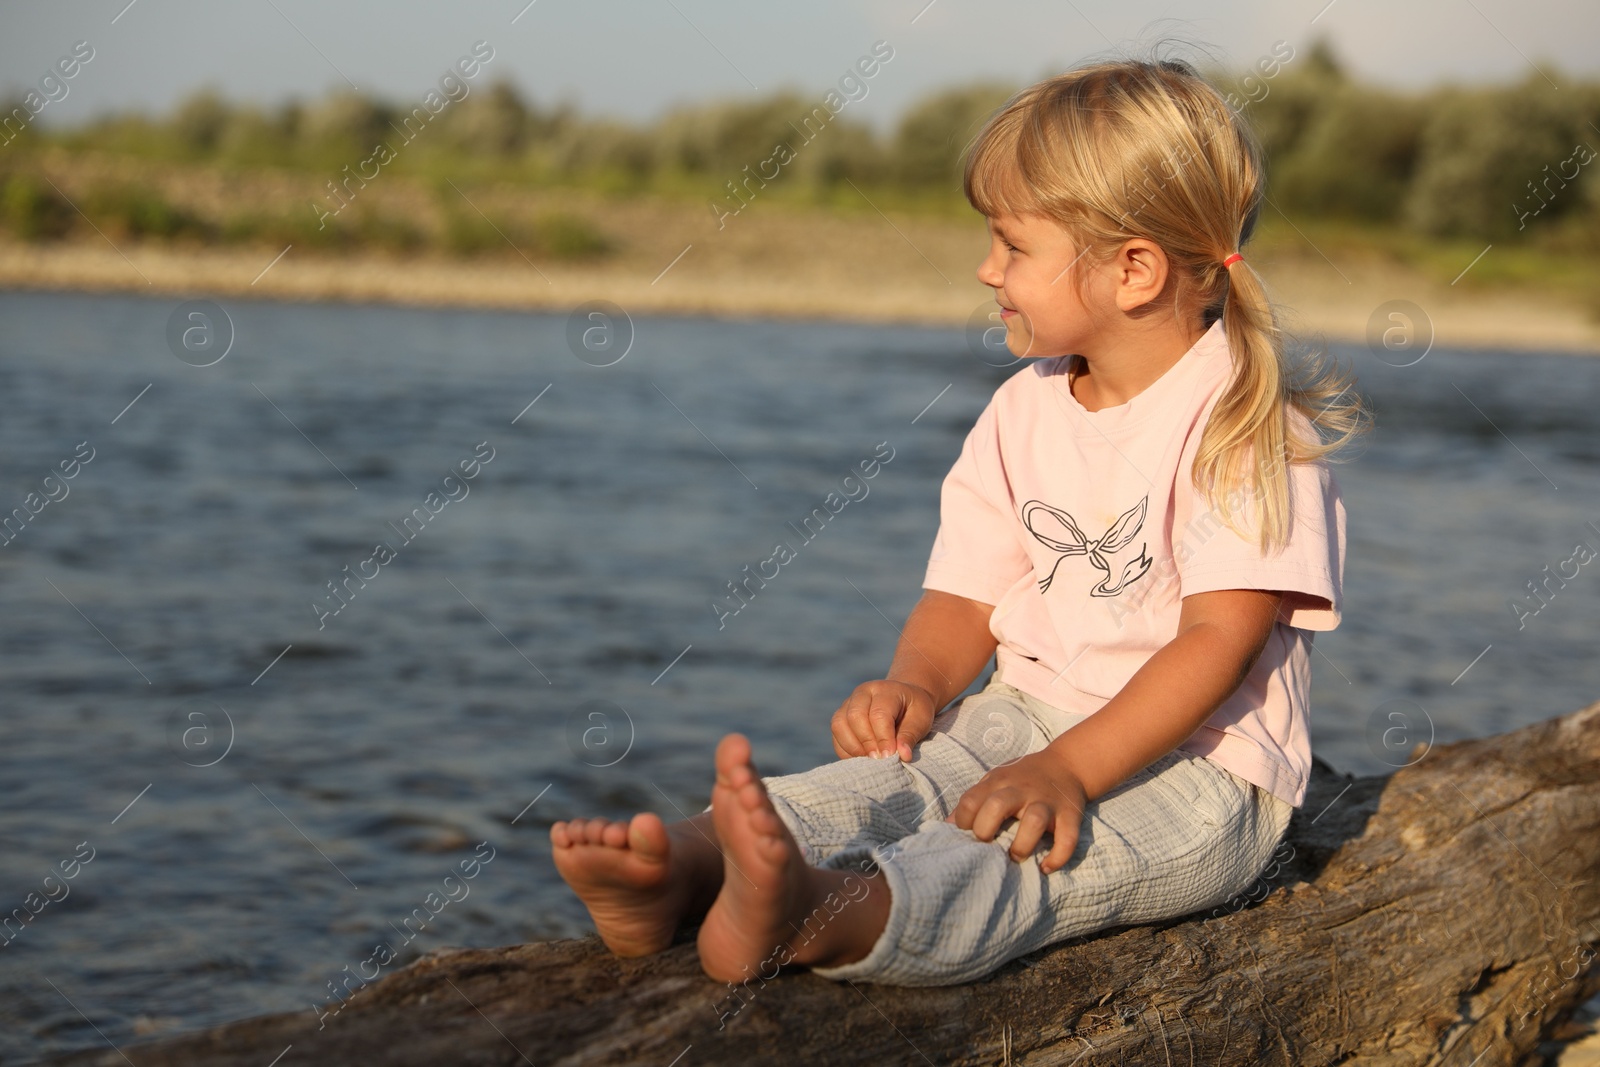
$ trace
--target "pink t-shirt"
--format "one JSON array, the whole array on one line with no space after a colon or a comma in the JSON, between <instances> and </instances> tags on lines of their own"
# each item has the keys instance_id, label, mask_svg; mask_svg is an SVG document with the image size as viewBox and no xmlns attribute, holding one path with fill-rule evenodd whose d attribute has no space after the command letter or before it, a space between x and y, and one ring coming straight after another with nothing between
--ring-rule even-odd
<instances>
[{"instance_id":1,"label":"pink t-shirt","mask_svg":"<svg viewBox=\"0 0 1600 1067\"><path fill-rule=\"evenodd\" d=\"M989 627L998 640L997 663L1003 681L1055 707L1090 715L1121 690L1136 671L1177 633L1182 596L1205 591L1239 588L1285 591L1283 610L1260 658L1240 687L1183 746L1298 807L1303 803L1311 761L1308 700L1312 633L1339 625L1346 515L1332 471L1323 461L1289 466L1291 535L1287 547L1269 556L1227 527L1192 484L1192 465L1208 416L1232 376L1232 358L1219 320L1165 374L1127 403L1090 413L1070 394L1070 356L1037 360L1000 386L972 429L942 488L941 519L923 586L995 605ZM1255 511L1244 497L1233 498L1239 527L1254 532ZM1306 430L1305 416L1291 412L1294 424Z\"/></svg>"}]
</instances>

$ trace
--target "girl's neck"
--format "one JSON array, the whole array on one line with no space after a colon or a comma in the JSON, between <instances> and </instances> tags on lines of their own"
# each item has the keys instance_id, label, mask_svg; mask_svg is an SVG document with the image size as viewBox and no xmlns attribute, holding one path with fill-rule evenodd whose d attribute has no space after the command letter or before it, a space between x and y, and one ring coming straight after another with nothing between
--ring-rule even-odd
<instances>
[{"instance_id":1,"label":"girl's neck","mask_svg":"<svg viewBox=\"0 0 1600 1067\"><path fill-rule=\"evenodd\" d=\"M1093 412L1127 403L1163 376L1189 351L1207 331L1200 319L1185 328L1164 317L1161 326L1131 326L1096 347L1095 355L1077 354L1072 357L1068 370L1070 388L1073 396L1085 410Z\"/></svg>"}]
</instances>

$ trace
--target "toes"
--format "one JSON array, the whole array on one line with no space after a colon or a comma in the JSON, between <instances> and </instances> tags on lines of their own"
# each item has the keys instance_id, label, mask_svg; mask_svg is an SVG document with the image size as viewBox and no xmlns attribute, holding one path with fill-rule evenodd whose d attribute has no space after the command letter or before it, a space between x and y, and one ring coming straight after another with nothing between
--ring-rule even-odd
<instances>
[{"instance_id":1,"label":"toes","mask_svg":"<svg viewBox=\"0 0 1600 1067\"><path fill-rule=\"evenodd\" d=\"M778 834L765 834L758 837L756 847L760 849L765 861L774 866L779 866L785 863L790 857L789 846Z\"/></svg>"},{"instance_id":2,"label":"toes","mask_svg":"<svg viewBox=\"0 0 1600 1067\"><path fill-rule=\"evenodd\" d=\"M727 735L720 741L716 750L715 763L719 782L730 785L736 784L733 776L737 769L751 767L751 748L748 739L740 734L734 733Z\"/></svg>"},{"instance_id":3,"label":"toes","mask_svg":"<svg viewBox=\"0 0 1600 1067\"><path fill-rule=\"evenodd\" d=\"M636 815L628 825L627 842L628 846L644 858L655 860L665 860L669 850L669 839L665 825L659 816L653 813L646 812Z\"/></svg>"},{"instance_id":4,"label":"toes","mask_svg":"<svg viewBox=\"0 0 1600 1067\"><path fill-rule=\"evenodd\" d=\"M741 763L730 768L725 776L727 786L736 790L741 788L747 783L755 778L754 769L747 763Z\"/></svg>"},{"instance_id":5,"label":"toes","mask_svg":"<svg viewBox=\"0 0 1600 1067\"><path fill-rule=\"evenodd\" d=\"M762 807L751 812L750 823L762 836L775 837L781 837L787 829L771 807Z\"/></svg>"},{"instance_id":6,"label":"toes","mask_svg":"<svg viewBox=\"0 0 1600 1067\"><path fill-rule=\"evenodd\" d=\"M757 778L738 790L736 795L740 805L744 810L747 823L759 836L783 838L787 835L787 828L775 811L763 783Z\"/></svg>"},{"instance_id":7,"label":"toes","mask_svg":"<svg viewBox=\"0 0 1600 1067\"><path fill-rule=\"evenodd\" d=\"M736 794L742 807L747 811L754 812L763 807L770 807L765 790L759 780L754 780L744 784L738 789Z\"/></svg>"},{"instance_id":8,"label":"toes","mask_svg":"<svg viewBox=\"0 0 1600 1067\"><path fill-rule=\"evenodd\" d=\"M665 861L669 850L669 836L662 820L653 813L642 813L629 822L607 820L602 818L574 819L552 823L550 830L550 839L553 846L565 849L583 845L608 847L614 849L632 849L648 859Z\"/></svg>"}]
</instances>

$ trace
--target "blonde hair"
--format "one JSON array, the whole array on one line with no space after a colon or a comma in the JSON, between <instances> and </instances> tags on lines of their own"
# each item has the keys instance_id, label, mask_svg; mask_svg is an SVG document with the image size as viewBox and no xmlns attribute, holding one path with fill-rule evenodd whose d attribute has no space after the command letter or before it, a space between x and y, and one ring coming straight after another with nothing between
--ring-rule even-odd
<instances>
[{"instance_id":1,"label":"blonde hair","mask_svg":"<svg viewBox=\"0 0 1600 1067\"><path fill-rule=\"evenodd\" d=\"M1263 153L1253 131L1212 85L1183 60L1099 62L1047 79L1020 92L992 117L967 148L963 184L968 201L986 216L1039 214L1063 226L1086 259L1104 264L1129 238L1144 237L1158 243L1168 258L1174 315L1201 312L1208 328L1220 317L1234 363L1233 377L1211 412L1192 467L1195 486L1232 529L1244 536L1224 498L1259 500L1259 543L1266 554L1285 545L1290 530L1288 464L1326 458L1367 428L1370 418L1349 376L1322 358L1326 353L1306 353L1299 367L1290 365L1276 311L1248 261L1225 268L1222 261L1250 240L1263 200ZM1292 425L1291 409L1307 416L1305 429Z\"/></svg>"}]
</instances>

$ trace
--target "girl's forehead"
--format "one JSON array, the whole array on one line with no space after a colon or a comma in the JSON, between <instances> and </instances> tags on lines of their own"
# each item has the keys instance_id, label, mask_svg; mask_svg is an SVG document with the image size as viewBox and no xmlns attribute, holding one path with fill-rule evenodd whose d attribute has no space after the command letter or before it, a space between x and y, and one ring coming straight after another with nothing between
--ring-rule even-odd
<instances>
[{"instance_id":1,"label":"girl's forehead","mask_svg":"<svg viewBox=\"0 0 1600 1067\"><path fill-rule=\"evenodd\" d=\"M1059 223L1045 215L1030 213L1003 213L986 216L990 230L1003 236L1019 236L1025 232L1039 233L1044 230L1061 231Z\"/></svg>"}]
</instances>

